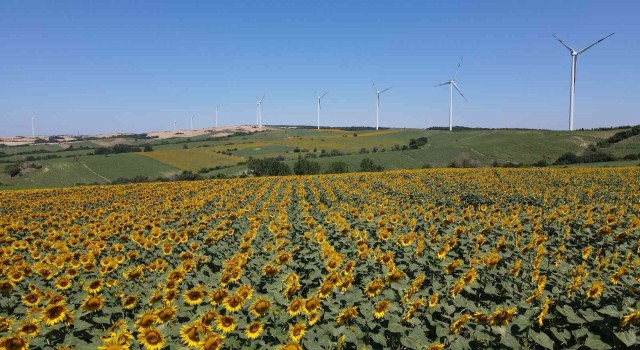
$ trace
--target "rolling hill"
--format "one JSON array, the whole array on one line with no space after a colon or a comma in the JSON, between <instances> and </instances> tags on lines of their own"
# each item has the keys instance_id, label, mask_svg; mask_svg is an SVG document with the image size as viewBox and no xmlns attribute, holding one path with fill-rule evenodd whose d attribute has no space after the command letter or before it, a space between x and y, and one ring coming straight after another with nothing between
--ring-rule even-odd
<instances>
[{"instance_id":1,"label":"rolling hill","mask_svg":"<svg viewBox=\"0 0 640 350\"><path fill-rule=\"evenodd\" d=\"M453 164L477 166L506 165L530 165L543 161L550 165L563 154L569 152L579 155L589 150L597 149L621 159L626 156L640 153L640 135L635 135L610 144L604 142L615 134L631 128L573 131L490 129L461 129L453 131L414 129L389 129L377 131L370 129L313 129L289 127L271 127L263 130L254 129L235 133L212 131L196 134L177 134L167 138L157 138L152 135L117 135L100 138L86 138L0 148L0 166L7 168L19 166L19 173L12 177L7 172L0 174L1 189L60 187L84 184L108 184L123 178L145 177L150 179L175 177L185 171L197 173L205 177L218 176L238 176L247 170L247 160L277 157L292 166L298 157L308 158L319 163L323 171L333 162L344 162L351 171L358 171L362 159L369 158L386 169L408 169L426 167L447 167ZM588 165L613 166L636 165L638 160L619 160L609 163L597 163ZM426 138L427 142L414 149L409 148L410 139ZM113 153L112 146L127 145L120 153Z\"/></svg>"}]
</instances>

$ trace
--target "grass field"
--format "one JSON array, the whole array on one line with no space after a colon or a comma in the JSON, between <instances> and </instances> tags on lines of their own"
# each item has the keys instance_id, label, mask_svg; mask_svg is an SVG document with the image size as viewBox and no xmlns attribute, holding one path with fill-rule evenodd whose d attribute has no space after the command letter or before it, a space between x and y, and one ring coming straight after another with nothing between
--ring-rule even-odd
<instances>
[{"instance_id":1,"label":"grass field","mask_svg":"<svg viewBox=\"0 0 640 350\"><path fill-rule=\"evenodd\" d=\"M207 148L184 149L164 150L158 150L151 152L140 153L141 156L147 157L176 168L188 171L196 171L202 168L220 166L234 165L245 160L240 157L216 153L215 149Z\"/></svg>"},{"instance_id":2,"label":"grass field","mask_svg":"<svg viewBox=\"0 0 640 350\"><path fill-rule=\"evenodd\" d=\"M47 165L48 172L31 171L18 178L10 178L0 174L0 182L9 185L0 188L15 188L57 186L71 186L77 183L107 182L104 178L111 179L140 175L156 178L182 171L197 171L201 169L223 166L227 168L203 174L207 176L218 174L237 175L246 170L246 166L236 165L251 158L284 157L291 166L298 157L311 153L325 170L331 162L340 161L347 163L352 171L358 170L362 158L369 158L386 169L407 169L420 168L426 165L434 167L448 167L451 163L466 160L480 166L488 166L495 162L532 164L544 160L551 165L562 153L570 152L581 154L590 146L621 130L587 131L507 130L462 130L453 132L434 130L412 129L366 130L351 131L336 129L321 129L275 128L267 131L229 137L211 138L210 134L188 138L154 139L108 139L99 141L105 145L123 142L139 146L146 143L153 145L154 151L123 157L86 156L93 150L65 150L59 145L39 145L3 148L0 151L10 154L28 151L45 151L31 156L42 157L53 154L64 158L37 162ZM603 150L619 157L632 153L640 153L640 135L611 145ZM420 149L391 151L392 149L408 145L410 138L428 137L428 144ZM29 155L24 154L0 158L4 162L24 160ZM347 155L320 158L323 152L327 154L334 150ZM76 164L74 156L78 156L92 171ZM83 141L82 146L97 147L94 141ZM615 162L605 166L630 165ZM219 154L228 151L231 155ZM74 143L75 147L79 147L80 143Z\"/></svg>"}]
</instances>

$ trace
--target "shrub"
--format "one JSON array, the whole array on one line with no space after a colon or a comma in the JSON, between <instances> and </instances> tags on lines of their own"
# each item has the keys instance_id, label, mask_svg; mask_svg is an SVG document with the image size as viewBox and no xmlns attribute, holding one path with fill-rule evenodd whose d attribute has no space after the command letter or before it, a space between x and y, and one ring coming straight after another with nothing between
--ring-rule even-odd
<instances>
[{"instance_id":1,"label":"shrub","mask_svg":"<svg viewBox=\"0 0 640 350\"><path fill-rule=\"evenodd\" d=\"M311 161L305 158L299 158L294 165L293 170L296 175L311 175L320 173L320 164L314 161Z\"/></svg>"},{"instance_id":2,"label":"shrub","mask_svg":"<svg viewBox=\"0 0 640 350\"><path fill-rule=\"evenodd\" d=\"M382 166L375 164L372 160L368 158L364 158L361 162L360 165L361 171L366 172L377 172L382 171L384 170Z\"/></svg>"}]
</instances>

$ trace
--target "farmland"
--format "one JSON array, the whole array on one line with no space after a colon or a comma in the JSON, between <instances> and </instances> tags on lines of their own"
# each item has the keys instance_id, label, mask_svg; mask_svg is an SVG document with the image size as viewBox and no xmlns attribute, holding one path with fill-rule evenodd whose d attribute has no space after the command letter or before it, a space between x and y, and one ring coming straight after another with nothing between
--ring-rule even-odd
<instances>
[{"instance_id":1,"label":"farmland","mask_svg":"<svg viewBox=\"0 0 640 350\"><path fill-rule=\"evenodd\" d=\"M314 176L298 176L101 186L0 192L0 347L15 349L76 348L122 349L225 348L339 349L464 348L621 348L638 345L640 262L640 168L599 169L434 169Z\"/></svg>"},{"instance_id":2,"label":"farmland","mask_svg":"<svg viewBox=\"0 0 640 350\"><path fill-rule=\"evenodd\" d=\"M538 162L551 164L563 154L569 152L581 155L594 147L617 158L617 162L588 164L599 166L636 166L639 160L624 160L624 156L640 154L640 134L601 148L597 144L626 128L567 132L540 130L473 129L449 131L415 129L361 130L284 128L254 129L247 127L244 131L224 130L191 137L183 137L178 133L167 139L142 138L138 135L120 135L104 138L90 138L58 143L0 147L0 166L33 162L42 167L23 172L17 177L0 172L0 189L18 189L74 186L81 184L109 184L120 178L146 177L151 180L171 177L187 170L207 178L218 175L239 176L248 170L247 163L249 159L280 158L291 167L300 156L318 162L323 173L336 161L347 165L349 171L359 171L362 159L369 158L387 170L414 169L425 167L448 167L452 164L466 161L475 166L484 167L496 164L519 164L530 166ZM96 155L98 148L122 144L134 147L151 146L153 152L135 152L126 154ZM410 139L426 138L429 142L413 149L408 147Z\"/></svg>"}]
</instances>

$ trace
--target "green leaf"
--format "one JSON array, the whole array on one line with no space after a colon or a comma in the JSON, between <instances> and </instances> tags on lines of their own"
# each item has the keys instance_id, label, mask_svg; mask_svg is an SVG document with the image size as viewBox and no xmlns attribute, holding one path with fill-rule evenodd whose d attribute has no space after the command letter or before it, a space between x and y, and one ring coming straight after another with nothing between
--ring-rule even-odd
<instances>
[{"instance_id":1,"label":"green leaf","mask_svg":"<svg viewBox=\"0 0 640 350\"><path fill-rule=\"evenodd\" d=\"M629 330L625 332L614 332L617 338L625 344L626 346L631 347L631 346L636 344L636 332L633 330Z\"/></svg>"},{"instance_id":2,"label":"green leaf","mask_svg":"<svg viewBox=\"0 0 640 350\"><path fill-rule=\"evenodd\" d=\"M601 341L599 336L598 336L594 334L590 334L585 341L584 345L592 349L611 349L611 346Z\"/></svg>"},{"instance_id":3,"label":"green leaf","mask_svg":"<svg viewBox=\"0 0 640 350\"><path fill-rule=\"evenodd\" d=\"M569 331L565 330L558 330L557 327L551 327L550 330L551 332L556 338L557 339L563 343L566 343L569 338L570 340L571 335Z\"/></svg>"},{"instance_id":4,"label":"green leaf","mask_svg":"<svg viewBox=\"0 0 640 350\"><path fill-rule=\"evenodd\" d=\"M552 339L547 335L543 332L538 333L534 331L531 331L531 338L539 345L547 349L549 349L553 350L554 348L554 343Z\"/></svg>"},{"instance_id":5,"label":"green leaf","mask_svg":"<svg viewBox=\"0 0 640 350\"><path fill-rule=\"evenodd\" d=\"M387 346L387 341L384 335L380 332L376 332L374 333L370 333L370 336L373 341L377 344L382 346L384 348L388 347Z\"/></svg>"},{"instance_id":6,"label":"green leaf","mask_svg":"<svg viewBox=\"0 0 640 350\"><path fill-rule=\"evenodd\" d=\"M568 322L570 323L577 324L582 324L586 322L586 321L576 314L569 306L565 305L566 306L556 308L556 310L566 317Z\"/></svg>"}]
</instances>

